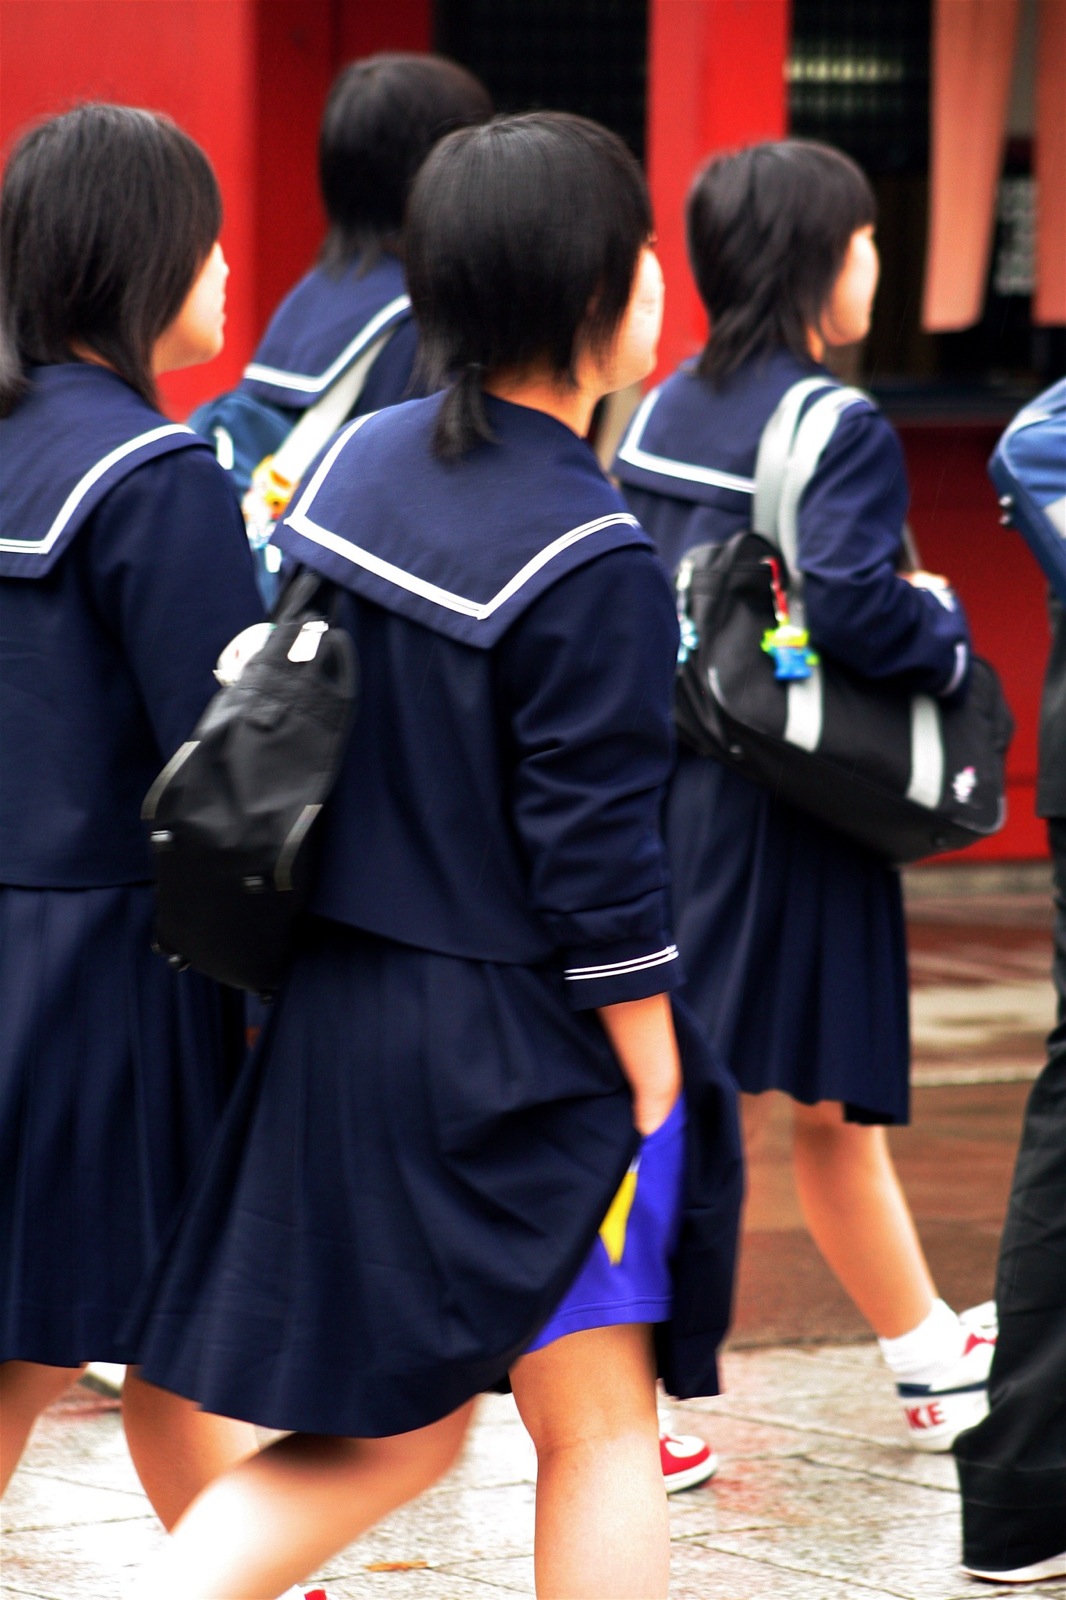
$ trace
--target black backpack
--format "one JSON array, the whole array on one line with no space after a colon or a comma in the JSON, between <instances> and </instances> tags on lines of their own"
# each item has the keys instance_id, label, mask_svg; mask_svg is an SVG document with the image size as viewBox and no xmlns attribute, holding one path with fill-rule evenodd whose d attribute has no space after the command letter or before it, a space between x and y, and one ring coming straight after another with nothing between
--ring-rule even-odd
<instances>
[{"instance_id":1,"label":"black backpack","mask_svg":"<svg viewBox=\"0 0 1066 1600\"><path fill-rule=\"evenodd\" d=\"M162 770L143 802L142 817L150 826L158 889L156 945L176 968L190 966L224 983L264 994L277 988L284 974L312 881L314 825L335 782L355 712L358 672L353 639L334 619L340 590L310 570L299 569L278 600L265 644L248 661L238 679L215 694L190 736Z\"/></svg>"},{"instance_id":2,"label":"black backpack","mask_svg":"<svg viewBox=\"0 0 1066 1600\"><path fill-rule=\"evenodd\" d=\"M994 668L975 656L964 697L944 701L865 678L806 649L801 586L794 568L798 503L841 413L857 394L838 387L815 401L800 421L801 406L822 380L804 380L787 392L764 431L756 471L755 522L764 532L742 531L726 542L692 548L680 564L675 582L683 643L675 694L675 721L682 744L720 761L891 862L900 864L969 845L999 830L1005 819L1005 759L1014 724Z\"/></svg>"}]
</instances>

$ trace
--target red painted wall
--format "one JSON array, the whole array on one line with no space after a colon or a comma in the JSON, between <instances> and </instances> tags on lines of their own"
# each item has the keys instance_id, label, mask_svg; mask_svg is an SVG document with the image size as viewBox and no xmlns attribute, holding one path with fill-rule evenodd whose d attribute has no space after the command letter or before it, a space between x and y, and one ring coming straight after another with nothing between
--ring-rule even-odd
<instances>
[{"instance_id":1,"label":"red painted wall","mask_svg":"<svg viewBox=\"0 0 1066 1600\"><path fill-rule=\"evenodd\" d=\"M663 377L706 340L706 321L688 269L683 218L685 197L694 172L713 152L786 135L788 110L785 66L790 45L790 0L649 0L649 34L647 164L667 293L665 318L656 377Z\"/></svg>"}]
</instances>

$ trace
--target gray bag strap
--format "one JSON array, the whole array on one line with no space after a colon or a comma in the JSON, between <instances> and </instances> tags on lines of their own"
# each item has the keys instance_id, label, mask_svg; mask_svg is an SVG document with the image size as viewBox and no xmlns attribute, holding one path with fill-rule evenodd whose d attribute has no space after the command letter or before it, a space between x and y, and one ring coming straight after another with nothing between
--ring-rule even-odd
<instances>
[{"instance_id":1,"label":"gray bag strap","mask_svg":"<svg viewBox=\"0 0 1066 1600\"><path fill-rule=\"evenodd\" d=\"M762 432L756 465L753 529L774 543L784 556L790 572L790 612L797 627L805 626L801 571L798 564L798 514L800 502L843 410L865 397L858 390L837 386L827 388L823 377L800 380L785 393ZM788 683L785 740L797 747L813 752L821 740L824 710L823 668L815 663L808 678ZM824 391L799 419L809 396Z\"/></svg>"},{"instance_id":2,"label":"gray bag strap","mask_svg":"<svg viewBox=\"0 0 1066 1600\"><path fill-rule=\"evenodd\" d=\"M833 389L813 402L797 428L788 462L778 505L777 526L777 541L788 564L795 588L803 586L798 561L798 517L800 502L836 429L841 413L866 398L858 389L841 387Z\"/></svg>"},{"instance_id":3,"label":"gray bag strap","mask_svg":"<svg viewBox=\"0 0 1066 1600\"><path fill-rule=\"evenodd\" d=\"M810 395L826 387L826 380L820 377L802 380L791 386L782 397L763 429L757 455L755 473L755 493L751 528L776 544L778 513L785 479L800 413L805 402Z\"/></svg>"}]
</instances>

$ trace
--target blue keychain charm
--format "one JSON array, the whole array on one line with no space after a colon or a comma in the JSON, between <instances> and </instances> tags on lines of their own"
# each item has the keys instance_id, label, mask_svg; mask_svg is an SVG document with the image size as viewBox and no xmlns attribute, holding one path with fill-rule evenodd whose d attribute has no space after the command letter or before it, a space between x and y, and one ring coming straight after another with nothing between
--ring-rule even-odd
<instances>
[{"instance_id":1,"label":"blue keychain charm","mask_svg":"<svg viewBox=\"0 0 1066 1600\"><path fill-rule=\"evenodd\" d=\"M679 566L675 582L676 609L680 635L677 656L677 665L682 666L698 648L699 640L698 631L693 620L688 612L688 599L693 569L693 562L686 558Z\"/></svg>"}]
</instances>

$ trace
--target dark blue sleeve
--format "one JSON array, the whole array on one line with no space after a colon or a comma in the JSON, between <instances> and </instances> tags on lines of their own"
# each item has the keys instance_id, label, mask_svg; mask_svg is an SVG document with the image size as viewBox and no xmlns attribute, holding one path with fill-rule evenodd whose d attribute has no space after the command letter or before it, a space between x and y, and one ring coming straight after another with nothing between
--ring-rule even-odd
<instances>
[{"instance_id":1,"label":"dark blue sleeve","mask_svg":"<svg viewBox=\"0 0 1066 1600\"><path fill-rule=\"evenodd\" d=\"M126 656L164 759L185 740L218 685L212 671L220 651L235 634L264 617L242 518L224 473L207 450L183 449L157 458L134 470L105 497L93 518L83 553L95 602Z\"/></svg>"},{"instance_id":2,"label":"dark blue sleeve","mask_svg":"<svg viewBox=\"0 0 1066 1600\"><path fill-rule=\"evenodd\" d=\"M871 678L901 677L912 688L943 696L955 691L966 676L969 658L969 632L965 615L955 593L916 589L898 574L902 529L909 498L901 443L888 421L872 407L856 405L845 411L802 500L799 515L799 564L803 572L808 624L813 644L844 664Z\"/></svg>"},{"instance_id":3,"label":"dark blue sleeve","mask_svg":"<svg viewBox=\"0 0 1066 1600\"><path fill-rule=\"evenodd\" d=\"M406 400L423 397L425 390L414 383L413 374L418 345L418 327L413 317L408 317L397 326L371 367L353 414L360 415L379 410Z\"/></svg>"},{"instance_id":4,"label":"dark blue sleeve","mask_svg":"<svg viewBox=\"0 0 1066 1600\"><path fill-rule=\"evenodd\" d=\"M672 592L663 568L649 551L630 547L604 555L563 578L524 613L497 648L502 709L512 733L512 812L527 860L530 898L559 948L572 1006L582 1009L664 993L683 981L668 923L666 859L659 829L660 800L672 763L672 699L678 635Z\"/></svg>"}]
</instances>

